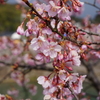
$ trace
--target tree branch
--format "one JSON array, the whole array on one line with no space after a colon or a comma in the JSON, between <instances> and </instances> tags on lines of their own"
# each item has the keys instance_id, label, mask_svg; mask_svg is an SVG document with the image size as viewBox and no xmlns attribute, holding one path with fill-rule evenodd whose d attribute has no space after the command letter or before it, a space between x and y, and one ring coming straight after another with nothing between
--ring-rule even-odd
<instances>
[{"instance_id":1,"label":"tree branch","mask_svg":"<svg viewBox=\"0 0 100 100\"><path fill-rule=\"evenodd\" d=\"M98 9L99 11L100 9L100 7L96 6L94 2L94 4L92 4L88 2L84 2L84 3L94 7Z\"/></svg>"}]
</instances>

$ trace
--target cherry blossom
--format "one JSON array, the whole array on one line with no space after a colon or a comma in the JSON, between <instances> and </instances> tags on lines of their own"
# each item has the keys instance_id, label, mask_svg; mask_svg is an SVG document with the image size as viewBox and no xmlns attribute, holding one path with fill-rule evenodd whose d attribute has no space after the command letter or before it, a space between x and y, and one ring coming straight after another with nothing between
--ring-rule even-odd
<instances>
[{"instance_id":1,"label":"cherry blossom","mask_svg":"<svg viewBox=\"0 0 100 100\"><path fill-rule=\"evenodd\" d=\"M56 16L58 11L60 8L60 7L56 5L53 1L49 1L50 4L47 9L47 6L45 9L48 13L49 16L52 17Z\"/></svg>"},{"instance_id":2,"label":"cherry blossom","mask_svg":"<svg viewBox=\"0 0 100 100\"><path fill-rule=\"evenodd\" d=\"M28 86L29 91L32 95L36 95L37 91L37 86L35 86L31 84L29 85Z\"/></svg>"},{"instance_id":3,"label":"cherry blossom","mask_svg":"<svg viewBox=\"0 0 100 100\"><path fill-rule=\"evenodd\" d=\"M41 77L37 77L39 78L37 79L39 84L41 84L44 88L48 88L50 85L49 81L46 77L42 76L39 76Z\"/></svg>"},{"instance_id":4,"label":"cherry blossom","mask_svg":"<svg viewBox=\"0 0 100 100\"><path fill-rule=\"evenodd\" d=\"M46 6L46 4L42 3L44 4L39 5L41 4L37 4L35 5L36 9L39 14L42 14Z\"/></svg>"},{"instance_id":5,"label":"cherry blossom","mask_svg":"<svg viewBox=\"0 0 100 100\"><path fill-rule=\"evenodd\" d=\"M84 75L85 76L81 76L79 77L78 73L68 74L70 73L68 73L64 70L60 70L59 72L58 70L58 75L53 77L50 79L43 76L38 77L38 79L37 79L39 84L43 84L42 85L44 89L43 94L44 92L45 96L44 98L48 98L52 100L54 100L54 98L57 99L58 100L66 97L68 100L72 100L72 97L70 89L68 89L68 86L71 87L76 94L80 93L82 88L82 83L86 76ZM58 99L56 97L55 93L57 93L58 93L58 98ZM60 93L57 92L60 91L62 92Z\"/></svg>"},{"instance_id":6,"label":"cherry blossom","mask_svg":"<svg viewBox=\"0 0 100 100\"><path fill-rule=\"evenodd\" d=\"M46 48L44 47L48 45L48 41L46 41L46 39L42 36L37 37L39 38L33 38L32 42L31 40L31 45L33 50L37 50L41 48L42 51L42 48Z\"/></svg>"},{"instance_id":7,"label":"cherry blossom","mask_svg":"<svg viewBox=\"0 0 100 100\"><path fill-rule=\"evenodd\" d=\"M23 26L23 22L17 29L17 33L20 35L24 35L25 34L24 31Z\"/></svg>"},{"instance_id":8,"label":"cherry blossom","mask_svg":"<svg viewBox=\"0 0 100 100\"><path fill-rule=\"evenodd\" d=\"M27 23L26 25L28 29L25 31L27 37L28 36L30 35L28 34L37 34L38 30L38 26L35 20L34 19L30 19Z\"/></svg>"},{"instance_id":9,"label":"cherry blossom","mask_svg":"<svg viewBox=\"0 0 100 100\"><path fill-rule=\"evenodd\" d=\"M100 34L100 23L96 28L96 33Z\"/></svg>"},{"instance_id":10,"label":"cherry blossom","mask_svg":"<svg viewBox=\"0 0 100 100\"><path fill-rule=\"evenodd\" d=\"M62 48L60 45L56 45L58 44L54 42L50 42L48 46L43 50L43 54L46 56L51 56L49 57L53 58L57 57L57 52L60 52Z\"/></svg>"},{"instance_id":11,"label":"cherry blossom","mask_svg":"<svg viewBox=\"0 0 100 100\"><path fill-rule=\"evenodd\" d=\"M51 73L47 76L40 76L37 78L38 84L42 85L43 88L44 100L72 100L75 98L78 100L77 95L82 92L81 91L83 88L82 84L86 77L86 75L79 75L78 73L74 73L73 66L80 66L81 64L81 59L82 57L85 61L88 57L88 59L92 59L92 56L96 58L96 57L100 58L100 51L94 49L98 49L100 46L98 45L100 40L98 36L98 39L97 37L100 33L100 24L96 25L92 24L90 26L89 17L84 18L84 26L86 27L81 26L82 29L78 28L71 19L71 15L72 15L74 11L75 15L78 11L79 14L83 9L84 3L79 1L80 0L45 0L48 2L44 3L40 3L36 2L35 4L31 4L28 0L21 0L29 6L31 10L29 10L27 14L25 19L17 29L17 33L26 37L24 42L21 46L22 41L11 41L8 39L4 37L0 40L0 52L2 48L4 50L11 48L9 51L12 56L10 58L8 54L5 54L5 50L2 55L1 53L0 59L1 61L5 61L6 59L9 63L12 59L13 65L12 63L13 70L11 74L11 78L15 80L20 86L25 86L29 81L25 76L26 73L31 71L32 69L44 64L50 63L51 64L50 68L53 68L53 72ZM37 87L33 85L30 85L26 87L29 88L29 92L33 95L35 95L37 90ZM15 95L18 93L15 91L10 91L9 89L8 94L12 94ZM0 100L6 100L6 96L2 95L1 96L3 99ZM89 100L86 98L82 98L84 99L79 99L82 100ZM98 4L100 0L97 0ZM16 55L16 61L14 61ZM95 3L94 1L94 5L95 7ZM90 33L93 32L95 33Z\"/></svg>"},{"instance_id":12,"label":"cherry blossom","mask_svg":"<svg viewBox=\"0 0 100 100\"><path fill-rule=\"evenodd\" d=\"M14 95L13 96L17 97L19 93L19 91L15 89L11 89L13 90L9 90L6 92L10 95Z\"/></svg>"},{"instance_id":13,"label":"cherry blossom","mask_svg":"<svg viewBox=\"0 0 100 100\"><path fill-rule=\"evenodd\" d=\"M0 94L0 100L7 100L5 96L5 95Z\"/></svg>"},{"instance_id":14,"label":"cherry blossom","mask_svg":"<svg viewBox=\"0 0 100 100\"><path fill-rule=\"evenodd\" d=\"M64 6L63 8L61 8L58 12L58 17L63 20L71 20L70 15L69 9L68 11Z\"/></svg>"}]
</instances>

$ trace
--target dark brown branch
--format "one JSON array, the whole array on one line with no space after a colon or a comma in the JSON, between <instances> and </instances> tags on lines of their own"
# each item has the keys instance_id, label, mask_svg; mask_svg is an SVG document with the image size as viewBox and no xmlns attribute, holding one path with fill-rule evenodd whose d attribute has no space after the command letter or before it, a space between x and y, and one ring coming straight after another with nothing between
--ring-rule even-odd
<instances>
[{"instance_id":1,"label":"dark brown branch","mask_svg":"<svg viewBox=\"0 0 100 100\"><path fill-rule=\"evenodd\" d=\"M48 67L47 68L46 63L44 63L40 65L33 65L35 66L28 65L24 65L18 64L18 67L22 68L26 68L27 71L27 69L32 70L33 69L38 70L42 70L49 71L53 71L53 67ZM0 63L4 64L6 66L11 66L15 64L11 63L8 63L1 61L0 62Z\"/></svg>"},{"instance_id":2,"label":"dark brown branch","mask_svg":"<svg viewBox=\"0 0 100 100\"><path fill-rule=\"evenodd\" d=\"M91 32L88 32L82 29L79 30L86 33L89 35L91 35L100 36L100 34L96 34Z\"/></svg>"},{"instance_id":3,"label":"dark brown branch","mask_svg":"<svg viewBox=\"0 0 100 100\"><path fill-rule=\"evenodd\" d=\"M26 65L18 65L18 69L19 67L24 69L23 70L22 72L24 73L22 74L27 74L28 73L34 69L35 70L40 70L49 71L53 71L53 68L47 67L46 64L43 64L39 65L32 66ZM14 71L12 70L4 76L0 81L0 85L8 76L9 78L9 75ZM3 62L2 63L6 65L6 66L9 65L10 66L15 64L10 63L12 64ZM0 63L1 63L2 62L0 62Z\"/></svg>"},{"instance_id":4,"label":"dark brown branch","mask_svg":"<svg viewBox=\"0 0 100 100\"><path fill-rule=\"evenodd\" d=\"M94 45L92 44L96 45L100 45L100 43L96 42L92 42L92 43L87 44L90 45Z\"/></svg>"},{"instance_id":5,"label":"dark brown branch","mask_svg":"<svg viewBox=\"0 0 100 100\"><path fill-rule=\"evenodd\" d=\"M53 67L51 67L51 68L46 66L46 64L43 64L34 66L29 66L25 65L27 66L23 65L22 67L22 65L19 67L23 68L27 68L23 70L23 73L26 74L30 72L30 71L34 69L34 70L38 70L49 71L53 71Z\"/></svg>"}]
</instances>

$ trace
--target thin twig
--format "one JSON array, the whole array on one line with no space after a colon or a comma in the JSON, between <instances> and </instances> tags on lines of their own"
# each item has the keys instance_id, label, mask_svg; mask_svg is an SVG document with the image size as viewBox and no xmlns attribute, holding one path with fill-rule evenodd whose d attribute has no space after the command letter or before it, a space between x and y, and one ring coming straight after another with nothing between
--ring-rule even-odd
<instances>
[{"instance_id":1,"label":"thin twig","mask_svg":"<svg viewBox=\"0 0 100 100\"><path fill-rule=\"evenodd\" d=\"M13 71L14 70L12 70L6 74L0 81L0 85Z\"/></svg>"},{"instance_id":2,"label":"thin twig","mask_svg":"<svg viewBox=\"0 0 100 100\"><path fill-rule=\"evenodd\" d=\"M79 100L78 96L75 94L71 87L69 87L69 89L76 99L77 100Z\"/></svg>"},{"instance_id":3,"label":"thin twig","mask_svg":"<svg viewBox=\"0 0 100 100\"><path fill-rule=\"evenodd\" d=\"M100 9L100 7L99 7L94 4L88 3L90 2L86 2L84 3L92 6L98 9L99 11Z\"/></svg>"},{"instance_id":4,"label":"thin twig","mask_svg":"<svg viewBox=\"0 0 100 100\"><path fill-rule=\"evenodd\" d=\"M82 29L79 30L86 33L89 35L91 35L100 36L100 34L96 34L91 32L88 32Z\"/></svg>"}]
</instances>

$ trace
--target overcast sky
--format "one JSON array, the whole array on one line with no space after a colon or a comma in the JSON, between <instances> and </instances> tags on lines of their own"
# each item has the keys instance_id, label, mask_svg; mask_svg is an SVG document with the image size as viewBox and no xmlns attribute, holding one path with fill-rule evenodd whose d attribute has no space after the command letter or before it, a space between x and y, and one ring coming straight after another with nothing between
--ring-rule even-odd
<instances>
[{"instance_id":1,"label":"overcast sky","mask_svg":"<svg viewBox=\"0 0 100 100\"><path fill-rule=\"evenodd\" d=\"M80 17L84 17L88 15L92 16L92 18L96 15L96 11L99 11L97 9L89 5L85 4L84 11L81 15ZM84 1L88 2L93 3L94 0L81 0L79 1L86 2ZM9 0L6 2L11 3L16 3L16 0ZM33 1L35 0L31 0L29 1Z\"/></svg>"}]
</instances>

